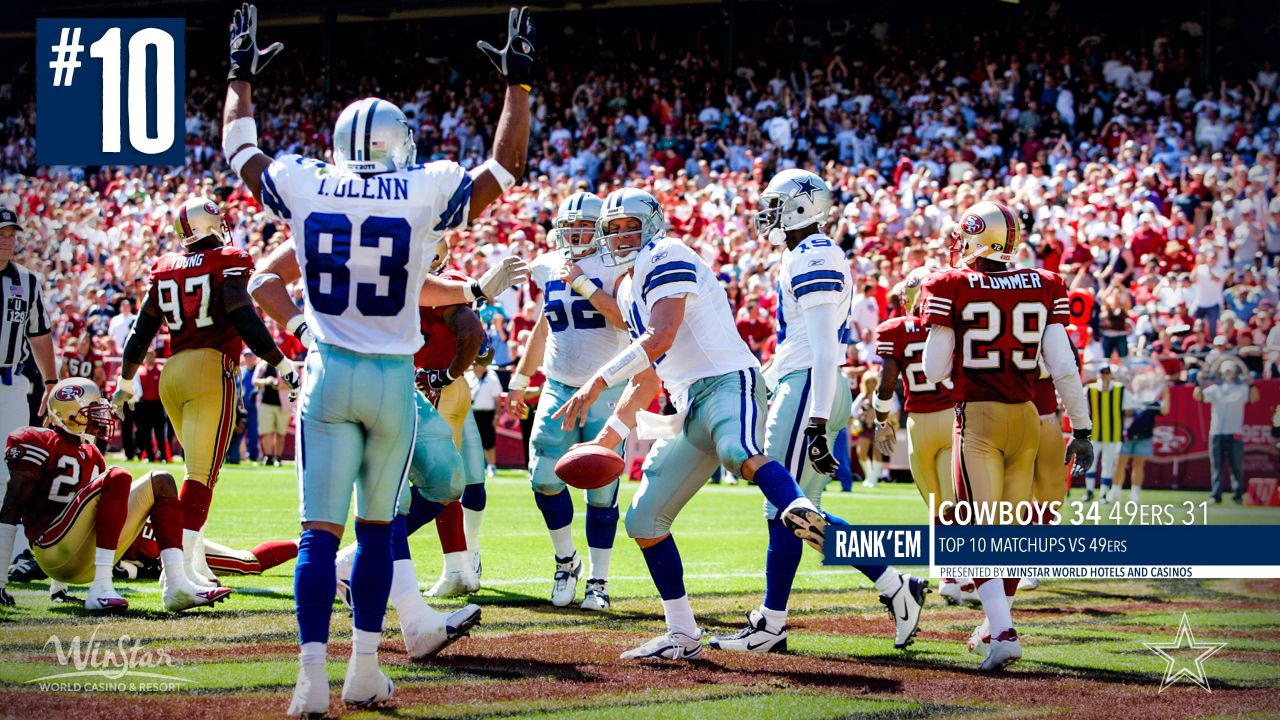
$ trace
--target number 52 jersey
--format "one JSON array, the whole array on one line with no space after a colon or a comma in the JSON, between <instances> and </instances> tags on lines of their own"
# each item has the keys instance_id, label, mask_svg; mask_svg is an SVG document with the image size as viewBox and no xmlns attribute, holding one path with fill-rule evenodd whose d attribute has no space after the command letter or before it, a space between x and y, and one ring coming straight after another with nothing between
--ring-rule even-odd
<instances>
[{"instance_id":1,"label":"number 52 jersey","mask_svg":"<svg viewBox=\"0 0 1280 720\"><path fill-rule=\"evenodd\" d=\"M548 322L548 334L543 367L547 377L571 387L581 387L629 342L628 331L608 324L604 315L595 310L588 299L581 296L561 278L561 271L568 261L557 251L540 254L530 265L531 281L543 291L543 314ZM607 267L597 254L576 260L580 269L599 289L612 297L619 277L627 271L627 267Z\"/></svg>"},{"instance_id":2,"label":"number 52 jersey","mask_svg":"<svg viewBox=\"0 0 1280 720\"><path fill-rule=\"evenodd\" d=\"M419 328L418 297L444 232L466 225L473 180L462 167L448 160L416 165L398 171L364 176L312 159L288 153L274 160L262 177L262 200L270 214L290 224L304 282L307 324L320 342L367 354L412 355L422 344Z\"/></svg>"}]
</instances>

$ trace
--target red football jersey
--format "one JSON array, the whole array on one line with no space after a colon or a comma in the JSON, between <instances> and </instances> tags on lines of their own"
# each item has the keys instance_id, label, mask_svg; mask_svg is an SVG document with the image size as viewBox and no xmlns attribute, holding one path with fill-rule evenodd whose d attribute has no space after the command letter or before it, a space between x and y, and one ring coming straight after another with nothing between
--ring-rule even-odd
<instances>
[{"instance_id":1,"label":"red football jersey","mask_svg":"<svg viewBox=\"0 0 1280 720\"><path fill-rule=\"evenodd\" d=\"M1065 284L1059 275L1039 269L1013 269L989 274L966 268L934 274L922 286L925 325L947 326L954 330L956 343L952 370L953 396L956 402L985 401L1012 403L1030 402L1034 397L1033 386L1039 374L1039 358L1044 330L1050 324L1066 324L1070 317L1070 305Z\"/></svg>"},{"instance_id":2,"label":"red football jersey","mask_svg":"<svg viewBox=\"0 0 1280 720\"><path fill-rule=\"evenodd\" d=\"M415 367L431 370L439 370L446 369L451 365L456 352L457 336L444 320L444 311L451 306L420 307L420 321L424 344L414 355ZM466 275L454 270L446 270L440 273L441 277L451 280L471 281Z\"/></svg>"},{"instance_id":3,"label":"red football jersey","mask_svg":"<svg viewBox=\"0 0 1280 720\"><path fill-rule=\"evenodd\" d=\"M878 326L876 334L876 352L881 358L894 358L899 366L906 390L904 408L909 413L929 413L952 409L954 405L951 395L952 384L950 380L939 383L929 382L924 375L923 353L929 331L919 317L911 316L900 316L885 321Z\"/></svg>"},{"instance_id":4,"label":"red football jersey","mask_svg":"<svg viewBox=\"0 0 1280 720\"><path fill-rule=\"evenodd\" d=\"M66 350L62 353L63 363L67 369L68 377L75 377L93 380L96 368L103 366L101 356L91 350L87 355L82 355L75 348Z\"/></svg>"},{"instance_id":5,"label":"red football jersey","mask_svg":"<svg viewBox=\"0 0 1280 720\"><path fill-rule=\"evenodd\" d=\"M38 483L22 512L21 521L28 538L32 543L48 528L81 488L106 469L102 455L93 444L65 438L52 429L26 427L9 434L5 459L11 473L22 467L38 469Z\"/></svg>"},{"instance_id":6,"label":"red football jersey","mask_svg":"<svg viewBox=\"0 0 1280 720\"><path fill-rule=\"evenodd\" d=\"M248 278L254 268L251 258L245 251L228 245L194 252L165 254L154 263L148 297L160 310L171 334L170 347L172 353L195 348L212 348L238 360L244 343L224 311L223 289L226 279L236 277Z\"/></svg>"},{"instance_id":7,"label":"red football jersey","mask_svg":"<svg viewBox=\"0 0 1280 720\"><path fill-rule=\"evenodd\" d=\"M1038 415L1051 415L1055 413L1058 405L1056 390L1055 386L1051 378L1040 378L1035 381L1033 392L1035 393L1033 399Z\"/></svg>"}]
</instances>

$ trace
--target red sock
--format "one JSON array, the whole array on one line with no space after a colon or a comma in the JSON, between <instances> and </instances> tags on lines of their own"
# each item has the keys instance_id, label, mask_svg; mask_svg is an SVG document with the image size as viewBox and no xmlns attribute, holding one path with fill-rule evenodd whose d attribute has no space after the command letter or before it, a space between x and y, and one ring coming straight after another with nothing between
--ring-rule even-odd
<instances>
[{"instance_id":1,"label":"red sock","mask_svg":"<svg viewBox=\"0 0 1280 720\"><path fill-rule=\"evenodd\" d=\"M435 521L443 552L448 553L466 551L467 547L464 528L462 508L460 502L454 502L446 505L444 510Z\"/></svg>"},{"instance_id":2,"label":"red sock","mask_svg":"<svg viewBox=\"0 0 1280 720\"><path fill-rule=\"evenodd\" d=\"M161 497L156 499L151 512L151 522L156 543L161 550L173 548L182 550L182 530L183 506L177 497Z\"/></svg>"},{"instance_id":3,"label":"red sock","mask_svg":"<svg viewBox=\"0 0 1280 720\"><path fill-rule=\"evenodd\" d=\"M95 539L96 547L107 549L116 549L120 534L128 514L128 499L132 478L127 472L119 468L113 467L106 471L101 479L102 489L99 496L95 524Z\"/></svg>"},{"instance_id":4,"label":"red sock","mask_svg":"<svg viewBox=\"0 0 1280 720\"><path fill-rule=\"evenodd\" d=\"M182 529L186 530L199 531L204 525L208 515L211 499L211 491L209 487L195 480L185 480L182 486L180 494L183 514L182 519Z\"/></svg>"},{"instance_id":5,"label":"red sock","mask_svg":"<svg viewBox=\"0 0 1280 720\"><path fill-rule=\"evenodd\" d=\"M260 567L260 573L295 558L298 553L298 545L296 541L266 541L250 551L258 560Z\"/></svg>"},{"instance_id":6,"label":"red sock","mask_svg":"<svg viewBox=\"0 0 1280 720\"><path fill-rule=\"evenodd\" d=\"M1018 578L1004 578L1003 580L1005 595L1008 597L1013 597L1016 593L1020 579Z\"/></svg>"},{"instance_id":7,"label":"red sock","mask_svg":"<svg viewBox=\"0 0 1280 720\"><path fill-rule=\"evenodd\" d=\"M979 587L994 579L992 578L973 578L973 580L975 587Z\"/></svg>"}]
</instances>

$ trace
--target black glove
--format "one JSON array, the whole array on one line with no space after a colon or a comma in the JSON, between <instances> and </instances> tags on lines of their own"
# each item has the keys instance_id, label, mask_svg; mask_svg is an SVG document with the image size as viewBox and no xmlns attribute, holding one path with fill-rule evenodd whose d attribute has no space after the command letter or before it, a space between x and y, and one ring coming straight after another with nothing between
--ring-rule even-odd
<instances>
[{"instance_id":1,"label":"black glove","mask_svg":"<svg viewBox=\"0 0 1280 720\"><path fill-rule=\"evenodd\" d=\"M477 47L487 56L510 85L532 85L536 33L526 6L519 9L513 8L509 10L507 44L500 50L484 40L477 42Z\"/></svg>"},{"instance_id":2,"label":"black glove","mask_svg":"<svg viewBox=\"0 0 1280 720\"><path fill-rule=\"evenodd\" d=\"M838 468L838 463L831 452L827 438L826 420L819 418L811 418L804 431L809 462L822 475L833 475Z\"/></svg>"},{"instance_id":3,"label":"black glove","mask_svg":"<svg viewBox=\"0 0 1280 720\"><path fill-rule=\"evenodd\" d=\"M439 392L452 383L456 378L453 377L447 368L442 370L429 370L418 368L415 374L415 381L418 388L424 392L432 391Z\"/></svg>"},{"instance_id":4,"label":"black glove","mask_svg":"<svg viewBox=\"0 0 1280 720\"><path fill-rule=\"evenodd\" d=\"M1085 475L1094 465L1094 449L1089 437L1090 431L1086 430L1074 431L1073 438L1067 446L1064 458L1064 464L1071 464L1074 457L1074 464L1071 471L1072 475L1077 477Z\"/></svg>"},{"instance_id":5,"label":"black glove","mask_svg":"<svg viewBox=\"0 0 1280 720\"><path fill-rule=\"evenodd\" d=\"M229 30L230 42L230 70L228 76L229 81L250 81L284 48L281 42L274 43L263 50L259 49L256 36L257 28L257 7L245 2L240 10L235 11Z\"/></svg>"},{"instance_id":6,"label":"black glove","mask_svg":"<svg viewBox=\"0 0 1280 720\"><path fill-rule=\"evenodd\" d=\"M14 598L8 593L6 588L0 588L0 606L7 606L12 607L16 605Z\"/></svg>"}]
</instances>

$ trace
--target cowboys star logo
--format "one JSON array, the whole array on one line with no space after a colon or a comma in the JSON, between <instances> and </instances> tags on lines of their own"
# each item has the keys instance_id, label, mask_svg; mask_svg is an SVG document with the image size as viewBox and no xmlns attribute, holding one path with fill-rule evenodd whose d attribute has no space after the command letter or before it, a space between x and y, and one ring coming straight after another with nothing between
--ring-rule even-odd
<instances>
[{"instance_id":1,"label":"cowboys star logo","mask_svg":"<svg viewBox=\"0 0 1280 720\"><path fill-rule=\"evenodd\" d=\"M814 199L814 194L820 190L820 187L809 178L805 177L794 181L797 188L796 193L797 196L802 196L811 201Z\"/></svg>"},{"instance_id":2,"label":"cowboys star logo","mask_svg":"<svg viewBox=\"0 0 1280 720\"><path fill-rule=\"evenodd\" d=\"M652 212L656 213L660 210L660 206L657 201L651 198L644 198L640 201L650 207Z\"/></svg>"},{"instance_id":3,"label":"cowboys star logo","mask_svg":"<svg viewBox=\"0 0 1280 720\"><path fill-rule=\"evenodd\" d=\"M980 234L986 228L985 223L981 217L975 214L969 214L962 221L962 228L964 233L972 235Z\"/></svg>"}]
</instances>

